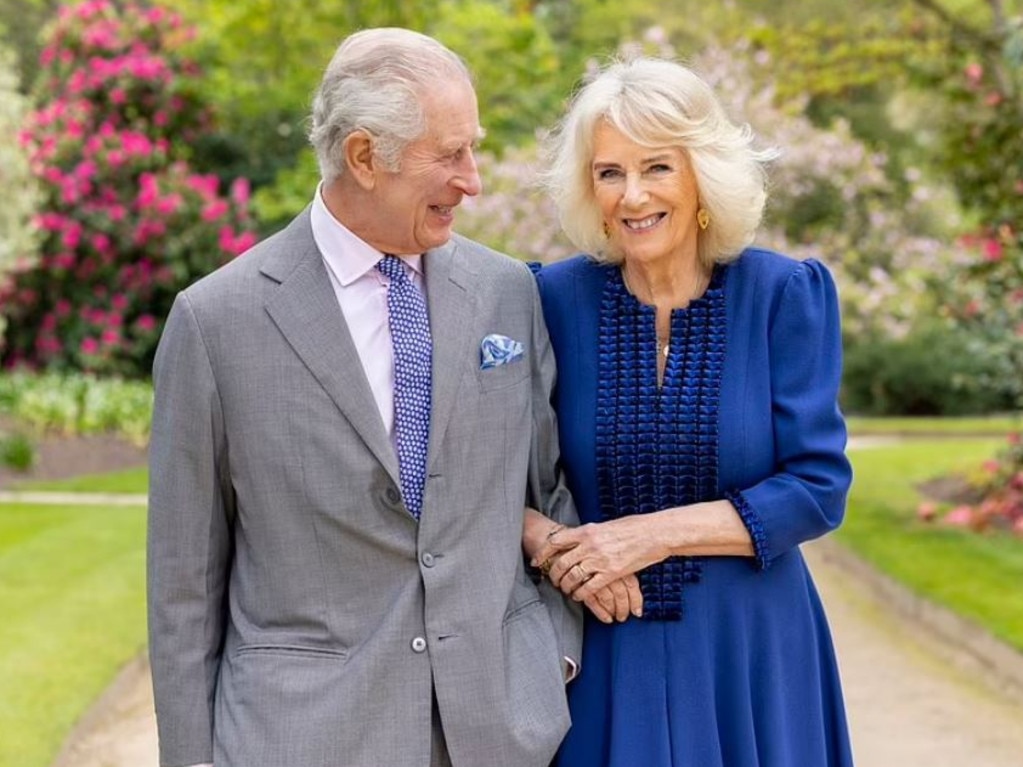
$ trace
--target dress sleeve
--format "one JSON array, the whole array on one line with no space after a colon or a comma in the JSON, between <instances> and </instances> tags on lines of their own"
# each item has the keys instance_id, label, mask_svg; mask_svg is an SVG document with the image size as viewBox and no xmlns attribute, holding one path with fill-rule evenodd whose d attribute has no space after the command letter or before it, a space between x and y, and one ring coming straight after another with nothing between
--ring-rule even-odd
<instances>
[{"instance_id":1,"label":"dress sleeve","mask_svg":"<svg viewBox=\"0 0 1023 767\"><path fill-rule=\"evenodd\" d=\"M751 487L726 493L726 497L735 505L753 540L757 566L765 570L774 558L803 542L834 530L841 523L852 475L845 453L847 430L837 402L841 377L842 355L839 304L834 281L824 265L814 259L802 262L788 278L773 313L768 334L773 428L775 448L775 473Z\"/></svg>"}]
</instances>

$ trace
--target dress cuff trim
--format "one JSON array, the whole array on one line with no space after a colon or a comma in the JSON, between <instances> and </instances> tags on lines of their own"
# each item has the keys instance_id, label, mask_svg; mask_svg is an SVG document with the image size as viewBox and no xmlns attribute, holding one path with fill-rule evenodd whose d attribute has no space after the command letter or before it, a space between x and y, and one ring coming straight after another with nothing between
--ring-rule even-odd
<instances>
[{"instance_id":1,"label":"dress cuff trim","mask_svg":"<svg viewBox=\"0 0 1023 767\"><path fill-rule=\"evenodd\" d=\"M734 490L725 492L725 497L736 509L742 521L749 533L753 544L756 569L763 572L770 566L771 560L768 553L767 535L760 517L746 498L740 491Z\"/></svg>"}]
</instances>

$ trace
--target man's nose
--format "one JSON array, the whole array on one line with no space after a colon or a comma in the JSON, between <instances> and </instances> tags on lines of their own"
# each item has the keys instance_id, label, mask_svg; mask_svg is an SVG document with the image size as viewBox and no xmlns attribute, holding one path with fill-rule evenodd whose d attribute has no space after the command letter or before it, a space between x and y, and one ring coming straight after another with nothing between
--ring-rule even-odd
<instances>
[{"instance_id":1,"label":"man's nose","mask_svg":"<svg viewBox=\"0 0 1023 767\"><path fill-rule=\"evenodd\" d=\"M482 190L482 182L479 175L477 163L473 152L467 151L458 169L458 173L453 180L454 185L464 194L468 196L477 196Z\"/></svg>"}]
</instances>

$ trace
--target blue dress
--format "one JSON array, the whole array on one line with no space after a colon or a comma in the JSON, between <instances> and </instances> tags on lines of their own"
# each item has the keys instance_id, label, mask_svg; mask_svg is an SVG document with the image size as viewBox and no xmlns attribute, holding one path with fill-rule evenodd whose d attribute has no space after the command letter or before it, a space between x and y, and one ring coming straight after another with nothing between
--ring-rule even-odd
<instances>
[{"instance_id":1,"label":"blue dress","mask_svg":"<svg viewBox=\"0 0 1023 767\"><path fill-rule=\"evenodd\" d=\"M556 760L557 767L848 767L852 762L837 665L824 612L798 545L834 529L842 518L852 471L844 454L846 430L836 403L841 367L840 323L835 285L825 267L814 260L799 262L768 251L748 249L737 261L716 267L707 294L672 314L670 354L661 388L657 387L655 313L625 290L619 269L578 257L544 267L537 275L544 311L559 369L555 397L564 469L583 523L726 497L736 506L754 541L755 557L675 557L639 573L646 614L621 624L605 625L588 615L580 676L568 688L573 723Z\"/></svg>"}]
</instances>

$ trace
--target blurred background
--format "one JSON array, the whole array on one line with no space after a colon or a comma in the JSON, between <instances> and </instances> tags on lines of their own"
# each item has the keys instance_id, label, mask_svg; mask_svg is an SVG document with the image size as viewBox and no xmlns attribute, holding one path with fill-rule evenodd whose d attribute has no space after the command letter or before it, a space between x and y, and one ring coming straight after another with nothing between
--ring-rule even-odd
<instances>
[{"instance_id":1,"label":"blurred background","mask_svg":"<svg viewBox=\"0 0 1023 767\"><path fill-rule=\"evenodd\" d=\"M845 363L841 403L850 420L858 482L838 543L877 572L961 617L1017 654L1023 650L1023 452L1019 437L1023 399L1023 2L1007 0L838 0L698 2L683 0L175 0L155 3L0 0L0 492L0 625L0 765L48 765L80 718L123 665L144 648L144 466L151 397L149 373L163 321L176 292L283 225L310 201L319 177L305 134L312 93L339 40L359 27L408 26L435 36L464 57L476 75L485 140L478 158L485 192L458 212L459 231L524 260L552 261L572 253L536 180L539 144L586 73L611 56L640 53L681 58L711 80L735 119L752 124L761 144L782 150L771 170L771 197L759 244L825 262L836 276L843 305ZM39 492L80 494L44 504L29 501ZM121 495L125 504L86 504L97 493Z\"/></svg>"}]
</instances>

